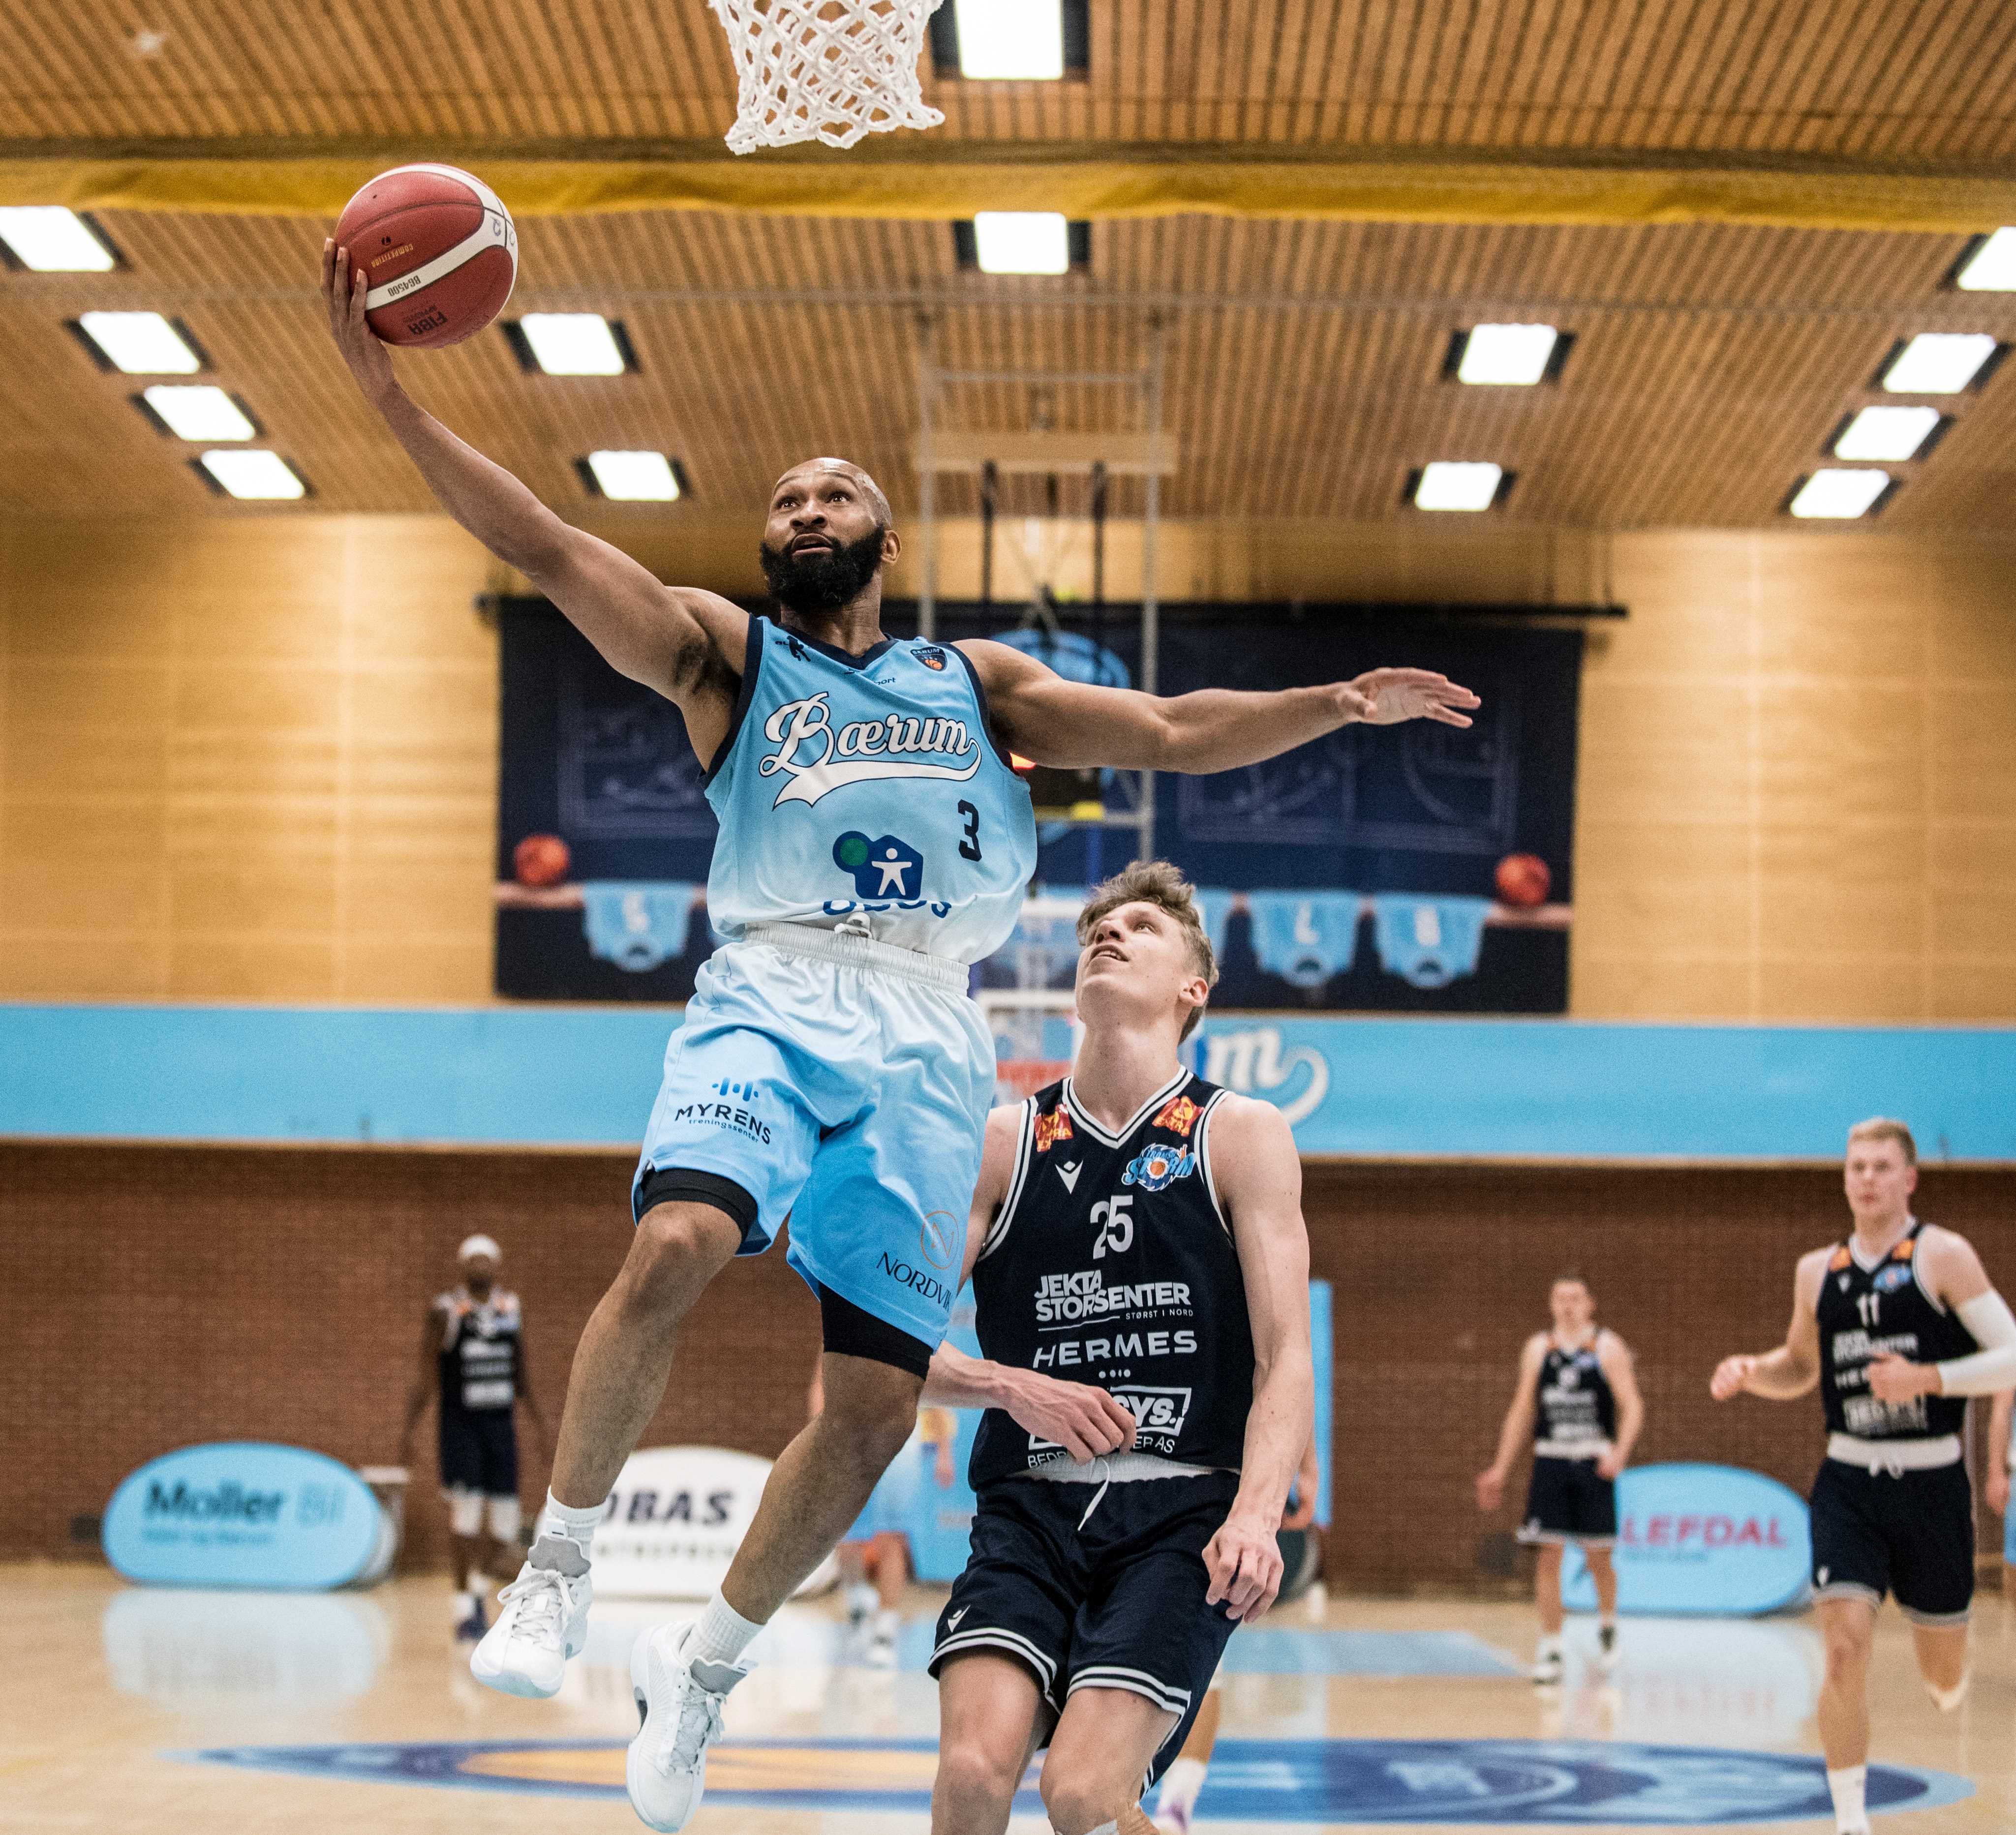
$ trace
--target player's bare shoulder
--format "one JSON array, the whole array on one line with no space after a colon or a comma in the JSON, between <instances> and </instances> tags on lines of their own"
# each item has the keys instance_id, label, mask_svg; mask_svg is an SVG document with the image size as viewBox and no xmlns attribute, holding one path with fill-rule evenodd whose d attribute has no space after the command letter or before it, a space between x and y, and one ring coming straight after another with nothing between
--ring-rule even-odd
<instances>
[{"instance_id":1,"label":"player's bare shoulder","mask_svg":"<svg viewBox=\"0 0 2016 1835\"><path fill-rule=\"evenodd\" d=\"M1300 1163L1291 1124L1276 1106L1262 1099L1226 1089L1211 1104L1204 1127L1215 1182L1222 1189L1261 1183L1291 1183L1298 1192L1301 1182Z\"/></svg>"}]
</instances>

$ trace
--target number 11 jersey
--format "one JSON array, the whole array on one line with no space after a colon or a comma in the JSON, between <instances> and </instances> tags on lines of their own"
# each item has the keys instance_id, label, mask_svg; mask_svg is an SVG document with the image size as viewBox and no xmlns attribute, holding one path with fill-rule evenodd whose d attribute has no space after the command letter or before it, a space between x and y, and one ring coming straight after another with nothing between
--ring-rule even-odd
<instances>
[{"instance_id":1,"label":"number 11 jersey","mask_svg":"<svg viewBox=\"0 0 2016 1835\"><path fill-rule=\"evenodd\" d=\"M1867 1367L1878 1356L1891 1352L1921 1364L1969 1355L1978 1347L1963 1324L1919 1281L1917 1255L1924 1225L1914 1219L1907 1234L1874 1266L1865 1267L1847 1241L1837 1247L1830 1258L1816 1307L1821 1357L1820 1386L1827 1430L1865 1440L1937 1439L1960 1433L1965 1419L1966 1398L1928 1394L1901 1403L1885 1402L1870 1393Z\"/></svg>"}]
</instances>

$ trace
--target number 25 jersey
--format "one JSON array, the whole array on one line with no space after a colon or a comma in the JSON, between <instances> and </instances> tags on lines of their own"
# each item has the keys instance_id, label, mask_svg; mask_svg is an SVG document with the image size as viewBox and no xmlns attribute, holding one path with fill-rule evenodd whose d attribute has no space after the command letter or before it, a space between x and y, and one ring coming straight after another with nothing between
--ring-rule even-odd
<instances>
[{"instance_id":1,"label":"number 25 jersey","mask_svg":"<svg viewBox=\"0 0 2016 1835\"><path fill-rule=\"evenodd\" d=\"M1041 1091L1023 1106L1010 1186L973 1270L977 1332L984 1356L994 1362L1104 1388L1135 1415L1137 1452L1193 1466L1238 1470L1252 1394L1255 1353L1240 1262L1211 1175L1208 1126L1225 1091L1182 1070L1114 1135L1075 1104L1071 1078ZM970 1466L974 1489L1070 1457L1063 1448L1029 1434L1003 1409L984 1415Z\"/></svg>"},{"instance_id":2,"label":"number 25 jersey","mask_svg":"<svg viewBox=\"0 0 2016 1835\"><path fill-rule=\"evenodd\" d=\"M984 692L968 659L952 645L886 639L857 657L752 614L740 693L729 732L708 775L705 793L721 823L707 892L710 921L725 937L739 937L751 923L790 923L829 927L864 919L877 940L971 963L992 954L1011 932L1036 864L1036 836L1028 790L991 735Z\"/></svg>"}]
</instances>

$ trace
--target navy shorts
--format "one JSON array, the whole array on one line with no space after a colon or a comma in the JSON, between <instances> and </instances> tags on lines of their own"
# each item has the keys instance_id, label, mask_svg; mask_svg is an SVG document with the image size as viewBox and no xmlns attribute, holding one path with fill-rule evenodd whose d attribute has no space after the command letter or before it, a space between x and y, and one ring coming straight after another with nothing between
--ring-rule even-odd
<instances>
[{"instance_id":1,"label":"navy shorts","mask_svg":"<svg viewBox=\"0 0 2016 1835\"><path fill-rule=\"evenodd\" d=\"M1525 1515L1517 1538L1528 1543L1611 1543L1616 1539L1615 1481L1600 1476L1595 1459L1535 1455Z\"/></svg>"},{"instance_id":2,"label":"navy shorts","mask_svg":"<svg viewBox=\"0 0 2016 1835\"><path fill-rule=\"evenodd\" d=\"M513 1409L442 1412L439 1424L439 1456L441 1488L445 1491L464 1491L491 1497L517 1499L519 1488L517 1446Z\"/></svg>"},{"instance_id":3,"label":"navy shorts","mask_svg":"<svg viewBox=\"0 0 2016 1835\"><path fill-rule=\"evenodd\" d=\"M1204 1603L1210 1581L1201 1553L1225 1520L1239 1487L1236 1473L1217 1473L1111 1484L1080 1527L1100 1488L1095 1484L1015 1477L990 1486L979 1495L968 1560L939 1619L930 1671L935 1678L951 1657L981 1649L1011 1657L1029 1670L1053 1713L1081 1686L1115 1688L1139 1694L1179 1717L1147 1774L1152 1783L1179 1753L1235 1625L1223 1605Z\"/></svg>"},{"instance_id":4,"label":"navy shorts","mask_svg":"<svg viewBox=\"0 0 2016 1835\"><path fill-rule=\"evenodd\" d=\"M1964 1623L1969 1615L1975 1583L1975 1533L1971 1486L1962 1462L1928 1470L1874 1473L1831 1457L1823 1461L1810 1495L1814 1592L1818 1598L1862 1596L1879 1605L1886 1592L1894 1594L1907 1618L1928 1625Z\"/></svg>"}]
</instances>

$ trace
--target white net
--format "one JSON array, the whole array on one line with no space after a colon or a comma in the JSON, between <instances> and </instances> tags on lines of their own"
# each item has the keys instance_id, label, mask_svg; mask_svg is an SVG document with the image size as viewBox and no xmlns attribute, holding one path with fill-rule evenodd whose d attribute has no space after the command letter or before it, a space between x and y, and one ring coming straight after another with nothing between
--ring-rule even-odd
<instances>
[{"instance_id":1,"label":"white net","mask_svg":"<svg viewBox=\"0 0 2016 1835\"><path fill-rule=\"evenodd\" d=\"M726 144L736 154L816 139L835 148L851 148L867 133L938 125L945 117L923 102L917 71L930 16L942 0L709 0L727 31L738 77L738 113Z\"/></svg>"}]
</instances>

